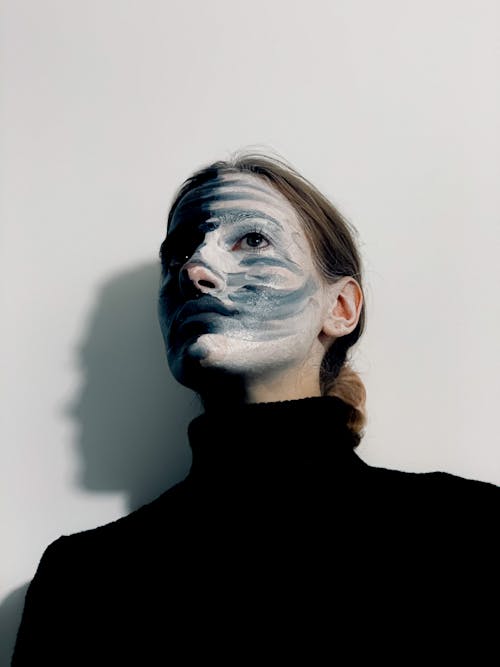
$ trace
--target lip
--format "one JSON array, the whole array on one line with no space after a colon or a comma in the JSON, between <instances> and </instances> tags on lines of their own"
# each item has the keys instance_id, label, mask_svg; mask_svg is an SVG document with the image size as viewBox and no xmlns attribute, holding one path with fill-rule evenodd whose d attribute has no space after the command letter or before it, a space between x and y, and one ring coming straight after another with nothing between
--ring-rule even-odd
<instances>
[{"instance_id":1,"label":"lip","mask_svg":"<svg viewBox=\"0 0 500 667\"><path fill-rule=\"evenodd\" d=\"M192 317L204 313L216 313L228 316L238 314L239 310L227 307L218 299L210 295L204 295L197 299L188 301L179 311L177 317L178 322L183 322Z\"/></svg>"}]
</instances>

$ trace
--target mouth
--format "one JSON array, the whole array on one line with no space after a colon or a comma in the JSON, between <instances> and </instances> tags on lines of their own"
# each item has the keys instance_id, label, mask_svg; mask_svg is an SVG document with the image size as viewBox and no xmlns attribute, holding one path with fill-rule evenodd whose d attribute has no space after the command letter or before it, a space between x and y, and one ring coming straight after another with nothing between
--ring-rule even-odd
<instances>
[{"instance_id":1,"label":"mouth","mask_svg":"<svg viewBox=\"0 0 500 667\"><path fill-rule=\"evenodd\" d=\"M210 295L204 295L197 299L188 301L178 312L177 319L179 322L183 322L192 317L208 313L213 314L215 313L228 316L238 314L239 310L227 307L218 299Z\"/></svg>"},{"instance_id":2,"label":"mouth","mask_svg":"<svg viewBox=\"0 0 500 667\"><path fill-rule=\"evenodd\" d=\"M207 294L187 302L179 309L173 321L170 336L172 340L176 340L180 334L182 339L189 339L217 329L214 321L219 315L228 316L235 315L239 313L238 309L225 306L219 299Z\"/></svg>"}]
</instances>

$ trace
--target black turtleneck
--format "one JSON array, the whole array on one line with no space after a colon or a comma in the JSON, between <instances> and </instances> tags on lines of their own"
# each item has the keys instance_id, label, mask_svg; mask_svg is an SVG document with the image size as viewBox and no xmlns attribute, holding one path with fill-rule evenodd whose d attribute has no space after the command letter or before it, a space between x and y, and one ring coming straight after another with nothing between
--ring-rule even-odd
<instances>
[{"instance_id":1,"label":"black turtleneck","mask_svg":"<svg viewBox=\"0 0 500 667\"><path fill-rule=\"evenodd\" d=\"M113 523L60 538L46 548L28 594L13 665L151 665L178 664L179 655L239 665L251 656L261 661L267 656L287 661L302 652L321 648L328 662L347 648L353 658L381 652L386 656L397 635L412 651L444 640L446 623L453 625L454 638L472 636L482 644L489 639L478 634L489 622L482 609L499 595L497 542L500 496L497 486L440 472L412 473L368 466L356 453L357 437L346 427L351 409L337 397L314 397L213 409L191 420L188 431L193 463L187 476L152 502ZM372 632L376 641L358 642ZM317 659L302 657L302 662L316 665Z\"/></svg>"},{"instance_id":2,"label":"black turtleneck","mask_svg":"<svg viewBox=\"0 0 500 667\"><path fill-rule=\"evenodd\" d=\"M291 548L290 543L301 531L304 539L325 538L324 528L332 521L338 525L345 521L346 508L354 505L368 466L354 451L359 438L346 426L352 409L338 397L309 397L300 399L273 402L242 404L226 410L222 408L203 413L189 424L188 433L193 462L187 480L196 510L197 520L207 523L222 542L227 536L246 542L251 535L252 545L265 541L267 549L278 557Z\"/></svg>"},{"instance_id":3,"label":"black turtleneck","mask_svg":"<svg viewBox=\"0 0 500 667\"><path fill-rule=\"evenodd\" d=\"M234 482L238 485L258 484L272 477L278 485L291 480L330 477L332 482L366 466L354 450L359 441L347 425L352 408L337 397L328 396L271 402L242 404L228 409L221 407L199 415L189 424L188 433L192 456L191 476L208 481L216 478L218 485Z\"/></svg>"}]
</instances>

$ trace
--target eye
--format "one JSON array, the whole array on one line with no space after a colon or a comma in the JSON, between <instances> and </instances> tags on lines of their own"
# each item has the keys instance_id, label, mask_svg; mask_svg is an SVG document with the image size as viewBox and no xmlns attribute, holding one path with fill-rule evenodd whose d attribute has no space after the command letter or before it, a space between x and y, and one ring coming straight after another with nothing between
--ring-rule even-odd
<instances>
[{"instance_id":1,"label":"eye","mask_svg":"<svg viewBox=\"0 0 500 667\"><path fill-rule=\"evenodd\" d=\"M242 249L250 249L259 250L264 248L270 245L269 240L261 233L257 230L248 233L244 235L241 239L242 245ZM247 240L247 244L245 244L245 240Z\"/></svg>"}]
</instances>

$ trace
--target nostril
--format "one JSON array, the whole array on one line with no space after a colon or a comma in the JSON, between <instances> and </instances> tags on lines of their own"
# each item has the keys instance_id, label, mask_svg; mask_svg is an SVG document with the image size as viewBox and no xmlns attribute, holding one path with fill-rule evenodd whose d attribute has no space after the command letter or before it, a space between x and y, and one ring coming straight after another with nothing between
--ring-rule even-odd
<instances>
[{"instance_id":1,"label":"nostril","mask_svg":"<svg viewBox=\"0 0 500 667\"><path fill-rule=\"evenodd\" d=\"M221 289L224 283L223 278L202 262L191 260L184 265L179 274L179 286L182 294L187 298L197 298L198 294L210 293Z\"/></svg>"},{"instance_id":2,"label":"nostril","mask_svg":"<svg viewBox=\"0 0 500 667\"><path fill-rule=\"evenodd\" d=\"M213 272L213 271L201 263L193 264L195 263L188 263L184 268L183 273L186 273L186 278L199 288L206 288L213 289L218 286L218 281L217 277Z\"/></svg>"}]
</instances>

